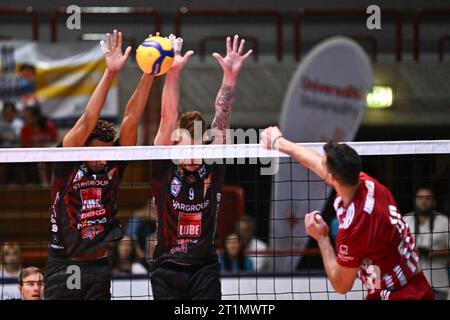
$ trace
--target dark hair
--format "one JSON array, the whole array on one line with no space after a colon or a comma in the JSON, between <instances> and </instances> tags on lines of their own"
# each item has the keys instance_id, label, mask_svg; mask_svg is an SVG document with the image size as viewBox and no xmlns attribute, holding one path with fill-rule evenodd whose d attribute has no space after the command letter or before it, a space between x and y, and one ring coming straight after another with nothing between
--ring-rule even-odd
<instances>
[{"instance_id":1,"label":"dark hair","mask_svg":"<svg viewBox=\"0 0 450 320\"><path fill-rule=\"evenodd\" d=\"M417 197L417 193L422 190L428 190L430 193L433 200L434 202L435 200L435 195L433 190L430 186L424 185L420 186L416 190L414 198L415 200ZM414 204L415 209L414 211L414 215L415 231L417 234L420 233L420 228L419 217L420 215ZM435 215L431 213L430 217L429 232L433 234L434 226L434 221Z\"/></svg>"},{"instance_id":2,"label":"dark hair","mask_svg":"<svg viewBox=\"0 0 450 320\"><path fill-rule=\"evenodd\" d=\"M34 118L37 120L38 128L41 130L45 130L47 125L47 121L48 121L47 117L42 114L41 111L40 106L38 105L34 105L27 107L26 110L31 113L32 118Z\"/></svg>"},{"instance_id":3,"label":"dark hair","mask_svg":"<svg viewBox=\"0 0 450 320\"><path fill-rule=\"evenodd\" d=\"M115 138L116 134L116 131L114 127L113 123L108 122L103 120L98 120L96 125L88 139L86 143L88 143L95 139L104 142L113 142Z\"/></svg>"},{"instance_id":4,"label":"dark hair","mask_svg":"<svg viewBox=\"0 0 450 320\"><path fill-rule=\"evenodd\" d=\"M11 108L13 111L17 111L17 110L16 106L14 102L6 101L8 102L4 102L3 107L3 113L7 108Z\"/></svg>"},{"instance_id":5,"label":"dark hair","mask_svg":"<svg viewBox=\"0 0 450 320\"><path fill-rule=\"evenodd\" d=\"M193 139L194 137L194 127L195 121L200 121L202 126L202 137L204 136L203 135L207 129L207 125L205 120L200 112L196 111L190 111L184 113L180 116L179 123L179 128L184 129L186 129L190 134Z\"/></svg>"},{"instance_id":6,"label":"dark hair","mask_svg":"<svg viewBox=\"0 0 450 320\"><path fill-rule=\"evenodd\" d=\"M21 270L19 277L19 284L22 285L23 283L24 278L25 278L31 275L39 273L40 274L44 277L44 273L39 268L35 267L29 267Z\"/></svg>"},{"instance_id":7,"label":"dark hair","mask_svg":"<svg viewBox=\"0 0 450 320\"><path fill-rule=\"evenodd\" d=\"M359 175L361 171L361 160L359 156L355 150L345 144L341 144L331 141L326 143L323 148L325 152L326 158L326 163L327 169L341 184L349 186L353 186L357 184L359 179Z\"/></svg>"},{"instance_id":8,"label":"dark hair","mask_svg":"<svg viewBox=\"0 0 450 320\"><path fill-rule=\"evenodd\" d=\"M30 64L24 63L25 64L21 64L18 69L20 72L26 69L28 69L34 72L35 73L36 73L36 69L35 66Z\"/></svg>"},{"instance_id":9,"label":"dark hair","mask_svg":"<svg viewBox=\"0 0 450 320\"><path fill-rule=\"evenodd\" d=\"M246 261L246 257L244 253L244 249L241 244L241 240L239 235L235 235L239 243L239 251L237 256L238 270L242 271L246 271L246 264L245 266ZM225 244L223 256L224 266L224 270L228 271L232 271L232 264L233 260L231 259ZM228 239L224 240L228 242Z\"/></svg>"}]
</instances>

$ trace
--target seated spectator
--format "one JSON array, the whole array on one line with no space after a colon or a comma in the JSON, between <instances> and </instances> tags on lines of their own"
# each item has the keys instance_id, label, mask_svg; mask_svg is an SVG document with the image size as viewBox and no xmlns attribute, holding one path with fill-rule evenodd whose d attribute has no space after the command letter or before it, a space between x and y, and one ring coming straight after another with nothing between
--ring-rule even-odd
<instances>
[{"instance_id":1,"label":"seated spectator","mask_svg":"<svg viewBox=\"0 0 450 320\"><path fill-rule=\"evenodd\" d=\"M237 234L231 234L227 236L225 241L225 245L223 254L219 258L222 273L223 272L235 272L233 273L242 272L250 272L254 271L254 268L252 260L244 254L240 239Z\"/></svg>"},{"instance_id":2,"label":"seated spectator","mask_svg":"<svg viewBox=\"0 0 450 320\"><path fill-rule=\"evenodd\" d=\"M44 296L44 275L42 271L35 267L29 267L22 270L19 277L19 283L18 287L20 294L21 300L43 300Z\"/></svg>"},{"instance_id":3,"label":"seated spectator","mask_svg":"<svg viewBox=\"0 0 450 320\"><path fill-rule=\"evenodd\" d=\"M21 271L21 250L19 244L14 242L9 242L0 245L0 278L14 278L18 279Z\"/></svg>"},{"instance_id":4,"label":"seated spectator","mask_svg":"<svg viewBox=\"0 0 450 320\"><path fill-rule=\"evenodd\" d=\"M142 253L139 254L136 248L136 242L131 240L130 236L124 236L120 241L114 243L113 247L110 253L110 257L113 275L147 274L148 270L147 264Z\"/></svg>"},{"instance_id":5,"label":"seated spectator","mask_svg":"<svg viewBox=\"0 0 450 320\"><path fill-rule=\"evenodd\" d=\"M147 238L156 231L156 222L157 218L155 205L153 199L149 199L145 205L141 208L133 212L133 216L129 218L125 230L125 234L129 236L133 241L137 241L140 250L145 251L147 247Z\"/></svg>"},{"instance_id":6,"label":"seated spectator","mask_svg":"<svg viewBox=\"0 0 450 320\"><path fill-rule=\"evenodd\" d=\"M0 148L15 148L20 147L20 140L21 130L24 124L22 120L18 116L17 110L15 104L10 102L6 102L3 104L2 115L0 122ZM3 164L5 183L9 185L14 185L19 184L23 181L20 181L18 174L22 168L22 164Z\"/></svg>"},{"instance_id":7,"label":"seated spectator","mask_svg":"<svg viewBox=\"0 0 450 320\"><path fill-rule=\"evenodd\" d=\"M20 141L21 131L24 125L23 120L19 118L15 104L11 102L5 102L3 106L2 113L2 117L0 120L0 148L13 148L20 147Z\"/></svg>"},{"instance_id":8,"label":"seated spectator","mask_svg":"<svg viewBox=\"0 0 450 320\"><path fill-rule=\"evenodd\" d=\"M254 268L258 271L262 271L266 267L268 259L267 255L263 253L258 253L258 251L264 251L268 248L266 244L262 241L258 239L254 236L255 228L255 223L253 218L249 216L242 216L236 223L236 232L239 236L241 240L242 249L245 251L252 251L247 255L251 258Z\"/></svg>"},{"instance_id":9,"label":"seated spectator","mask_svg":"<svg viewBox=\"0 0 450 320\"><path fill-rule=\"evenodd\" d=\"M30 107L27 107L25 111L25 124L21 132L21 143L22 147L32 148L33 147L50 147L55 146L58 139L58 133L53 123L42 114L39 106L34 106ZM36 169L36 163L28 163L24 168L24 173L27 180L23 179L27 182L32 183L41 183L41 185L46 186L50 185L51 168L49 164L42 163L38 163Z\"/></svg>"},{"instance_id":10,"label":"seated spectator","mask_svg":"<svg viewBox=\"0 0 450 320\"><path fill-rule=\"evenodd\" d=\"M42 114L39 105L26 107L24 116L25 124L21 132L21 145L28 148L35 147L46 147L55 146L58 139L58 133L53 123Z\"/></svg>"},{"instance_id":11,"label":"seated spectator","mask_svg":"<svg viewBox=\"0 0 450 320\"><path fill-rule=\"evenodd\" d=\"M436 300L442 300L449 299L449 279L447 270L448 266L449 252L450 230L449 220L447 216L435 210L436 202L432 189L427 187L421 187L416 191L415 200L415 211L404 216L404 220L409 226L411 231L415 237L415 241L420 257L420 266L432 287Z\"/></svg>"}]
</instances>

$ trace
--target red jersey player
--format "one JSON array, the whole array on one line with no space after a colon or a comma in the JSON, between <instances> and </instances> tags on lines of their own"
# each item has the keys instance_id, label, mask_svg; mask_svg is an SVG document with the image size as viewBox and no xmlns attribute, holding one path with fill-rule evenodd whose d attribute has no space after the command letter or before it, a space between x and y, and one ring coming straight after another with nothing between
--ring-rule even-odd
<instances>
[{"instance_id":1,"label":"red jersey player","mask_svg":"<svg viewBox=\"0 0 450 320\"><path fill-rule=\"evenodd\" d=\"M344 294L352 289L355 277L359 276L368 290L367 300L380 299L386 300L403 299L433 299L432 290L418 264L419 259L409 227L403 220L397 208L396 202L388 189L376 180L361 171L361 160L356 151L347 145L330 142L324 145L324 156L307 147L298 145L284 138L278 127L269 127L261 133L261 144L268 149L277 149L292 156L298 162L313 171L338 192L334 205L339 223L336 245L337 257L330 242L328 225L323 221L318 210L305 215L305 224L308 234L318 242L327 275L336 291Z\"/></svg>"}]
</instances>

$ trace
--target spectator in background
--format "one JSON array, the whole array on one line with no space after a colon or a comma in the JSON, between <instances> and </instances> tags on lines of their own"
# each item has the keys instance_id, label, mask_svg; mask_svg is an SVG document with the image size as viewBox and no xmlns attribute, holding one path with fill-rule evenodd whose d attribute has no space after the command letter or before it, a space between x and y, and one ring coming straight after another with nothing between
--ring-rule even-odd
<instances>
[{"instance_id":1,"label":"spectator in background","mask_svg":"<svg viewBox=\"0 0 450 320\"><path fill-rule=\"evenodd\" d=\"M236 223L236 232L240 238L243 251L252 251L248 255L252 261L252 263L256 271L262 271L266 267L268 258L266 254L258 252L267 250L267 245L262 241L258 239L254 236L255 228L255 222L253 218L249 216L242 216Z\"/></svg>"},{"instance_id":2,"label":"spectator in background","mask_svg":"<svg viewBox=\"0 0 450 320\"><path fill-rule=\"evenodd\" d=\"M449 220L447 216L435 210L436 203L434 194L432 189L428 187L421 187L416 191L415 198L415 210L404 217L405 222L409 225L411 232L414 233L416 245L420 255L420 265L425 275L433 288L434 294L436 300L442 300L449 299L449 288L448 265L450 241L450 227Z\"/></svg>"},{"instance_id":3,"label":"spectator in background","mask_svg":"<svg viewBox=\"0 0 450 320\"><path fill-rule=\"evenodd\" d=\"M21 250L19 244L15 242L8 242L0 245L0 278L14 278L18 279L21 271Z\"/></svg>"},{"instance_id":4,"label":"spectator in background","mask_svg":"<svg viewBox=\"0 0 450 320\"><path fill-rule=\"evenodd\" d=\"M235 272L233 273L242 272L250 272L254 271L254 268L252 260L244 254L242 245L240 237L236 234L231 234L227 236L225 241L225 245L223 254L219 258L221 269L222 272Z\"/></svg>"},{"instance_id":5,"label":"spectator in background","mask_svg":"<svg viewBox=\"0 0 450 320\"><path fill-rule=\"evenodd\" d=\"M17 109L15 104L11 102L4 102L2 112L2 117L0 120L0 147L5 148L10 148L19 147L20 143L21 131L24 125L23 120L18 117Z\"/></svg>"},{"instance_id":6,"label":"spectator in background","mask_svg":"<svg viewBox=\"0 0 450 320\"><path fill-rule=\"evenodd\" d=\"M110 257L113 275L148 274L148 266L144 258L144 253L136 247L136 242L131 240L130 236L125 236L119 241L114 244L111 253Z\"/></svg>"},{"instance_id":7,"label":"spectator in background","mask_svg":"<svg viewBox=\"0 0 450 320\"><path fill-rule=\"evenodd\" d=\"M21 131L21 143L22 147L46 147L55 146L58 139L58 133L55 127L51 121L41 113L39 105L35 105L26 108L24 116L25 124Z\"/></svg>"},{"instance_id":8,"label":"spectator in background","mask_svg":"<svg viewBox=\"0 0 450 320\"><path fill-rule=\"evenodd\" d=\"M21 132L21 143L22 147L30 148L37 147L51 147L56 145L58 138L58 133L53 123L42 114L39 105L34 105L36 106L27 107L24 114L25 124ZM24 171L26 176L27 182L34 183L41 183L41 185L46 186L50 185L51 166L49 164L41 163L37 163L37 169L35 163L26 164Z\"/></svg>"},{"instance_id":9,"label":"spectator in background","mask_svg":"<svg viewBox=\"0 0 450 320\"><path fill-rule=\"evenodd\" d=\"M2 112L2 116L0 120L0 148L15 148L20 147L20 143L21 131L24 124L23 120L18 117L18 113L15 104L11 102L4 102ZM20 175L18 175L18 171L22 170L21 164L15 164L5 164L3 167L5 174L5 183L9 185L13 185L21 183L20 179Z\"/></svg>"},{"instance_id":10,"label":"spectator in background","mask_svg":"<svg viewBox=\"0 0 450 320\"><path fill-rule=\"evenodd\" d=\"M157 216L154 198L148 200L146 204L142 207L134 212L133 211L133 216L128 219L127 225L125 229L125 234L129 236L133 241L137 241L140 250L145 251L147 247L147 238L156 231L156 224Z\"/></svg>"},{"instance_id":11,"label":"spectator in background","mask_svg":"<svg viewBox=\"0 0 450 320\"><path fill-rule=\"evenodd\" d=\"M25 81L24 87L21 89L23 90L22 95L22 104L24 108L31 105L35 105L39 103L39 101L36 92L36 69L34 65L28 64L23 64L19 66L18 72L18 76Z\"/></svg>"},{"instance_id":12,"label":"spectator in background","mask_svg":"<svg viewBox=\"0 0 450 320\"><path fill-rule=\"evenodd\" d=\"M44 296L44 275L42 271L35 267L29 267L22 270L19 277L19 283L18 287L20 294L21 300L43 300Z\"/></svg>"}]
</instances>

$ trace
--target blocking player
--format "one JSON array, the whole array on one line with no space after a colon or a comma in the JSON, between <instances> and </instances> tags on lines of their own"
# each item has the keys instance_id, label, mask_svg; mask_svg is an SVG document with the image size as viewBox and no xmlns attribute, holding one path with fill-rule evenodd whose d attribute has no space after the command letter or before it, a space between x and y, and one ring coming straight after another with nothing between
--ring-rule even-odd
<instances>
[{"instance_id":1,"label":"blocking player","mask_svg":"<svg viewBox=\"0 0 450 320\"><path fill-rule=\"evenodd\" d=\"M156 202L158 217L157 243L154 255L155 261L152 266L151 280L154 299L221 299L221 286L219 276L219 265L214 242L217 217L224 177L225 164L207 164L203 161L184 160L178 165L169 160L152 161L152 187ZM224 57L217 53L212 54L222 67L223 81L215 101L215 117L212 123L213 137L207 142L202 137L206 130L206 123L199 111L187 112L179 116L179 82L180 72L193 52L189 50L184 56L180 55L182 40L171 35L170 39L174 43L175 59L173 66L167 73L163 92L160 126L154 144L159 145L218 143L224 144L235 93L236 80L243 63L251 54L251 50L243 54L245 40L239 41L239 37L235 35L232 44L229 36L226 41L227 53ZM194 135L195 127L201 124L201 134ZM175 132L176 142L171 138Z\"/></svg>"},{"instance_id":2,"label":"blocking player","mask_svg":"<svg viewBox=\"0 0 450 320\"><path fill-rule=\"evenodd\" d=\"M116 218L118 193L125 168L125 162L87 161L86 162L58 163L54 164L51 216L51 223L48 266L45 276L45 299L110 299L111 269L107 259L107 243L121 239L123 235L122 229ZM127 104L121 125L119 139L115 139L116 133L113 124L99 119L108 92L118 72L122 69L131 50L130 46L122 53L122 33L114 30L113 36L107 35L107 43L101 42L107 68L90 99L83 113L74 126L64 137L59 147L93 147L118 146L134 146L137 140L137 128L144 110L153 81L153 77L147 74L143 74L133 94Z\"/></svg>"},{"instance_id":3,"label":"blocking player","mask_svg":"<svg viewBox=\"0 0 450 320\"><path fill-rule=\"evenodd\" d=\"M358 275L368 290L367 300L426 299L433 299L433 292L418 264L419 259L415 246L414 239L407 224L403 220L391 192L378 181L361 171L361 160L356 151L347 145L330 142L324 145L324 156L307 147L298 145L284 138L278 127L269 127L261 133L261 144L268 149L276 149L291 156L302 165L313 171L329 185L335 189L337 194L334 204L339 223L339 227L336 242L336 255L329 238L329 229L317 210L304 216L307 233L318 242L327 276L337 292L344 294L351 290L355 279Z\"/></svg>"}]
</instances>

